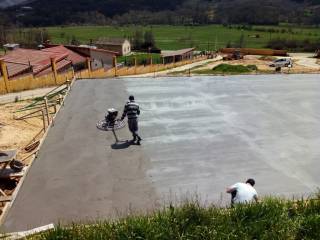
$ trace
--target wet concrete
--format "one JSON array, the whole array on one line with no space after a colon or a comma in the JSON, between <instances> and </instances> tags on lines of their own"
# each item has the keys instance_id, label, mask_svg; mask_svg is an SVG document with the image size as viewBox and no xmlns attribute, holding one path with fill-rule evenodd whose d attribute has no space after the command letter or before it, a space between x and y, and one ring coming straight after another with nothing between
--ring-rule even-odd
<instances>
[{"instance_id":1,"label":"wet concrete","mask_svg":"<svg viewBox=\"0 0 320 240\"><path fill-rule=\"evenodd\" d=\"M205 77L181 78L99 80L78 81L49 135L18 196L4 224L5 229L11 231L21 230L53 222L91 219L97 217L116 217L122 212L148 209L169 200L180 200L186 197L197 197L204 201L226 204L229 200L229 196L223 192L227 186L250 177L256 178L256 189L260 195L279 195L288 197L311 194L318 186L320 181L318 160L320 156L320 123L320 81L318 75L270 75L263 76ZM142 147L125 144L113 146L113 135L96 130L95 123L101 118L108 107L121 108L129 93L134 94L142 109L140 125L143 142ZM129 139L130 135L126 128L117 133L122 140Z\"/></svg>"}]
</instances>

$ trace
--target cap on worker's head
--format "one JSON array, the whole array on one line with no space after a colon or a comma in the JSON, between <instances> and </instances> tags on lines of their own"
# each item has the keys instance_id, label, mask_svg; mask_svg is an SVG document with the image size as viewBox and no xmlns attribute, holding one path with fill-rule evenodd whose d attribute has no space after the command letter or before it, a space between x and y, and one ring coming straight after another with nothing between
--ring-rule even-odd
<instances>
[{"instance_id":1,"label":"cap on worker's head","mask_svg":"<svg viewBox=\"0 0 320 240\"><path fill-rule=\"evenodd\" d=\"M129 98L130 101L133 101L134 100L134 96L132 95L130 95Z\"/></svg>"},{"instance_id":2,"label":"cap on worker's head","mask_svg":"<svg viewBox=\"0 0 320 240\"><path fill-rule=\"evenodd\" d=\"M256 185L255 184L255 180L251 178L250 178L245 182L248 183L252 186Z\"/></svg>"}]
</instances>

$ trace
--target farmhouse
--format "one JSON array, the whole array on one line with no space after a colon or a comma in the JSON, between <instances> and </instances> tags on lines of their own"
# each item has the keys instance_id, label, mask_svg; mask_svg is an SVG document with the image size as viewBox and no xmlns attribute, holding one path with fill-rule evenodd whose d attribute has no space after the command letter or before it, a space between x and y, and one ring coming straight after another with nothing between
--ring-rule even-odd
<instances>
[{"instance_id":1,"label":"farmhouse","mask_svg":"<svg viewBox=\"0 0 320 240\"><path fill-rule=\"evenodd\" d=\"M75 46L67 45L65 47L72 51L82 55L88 58L90 58L91 68L92 70L98 69L103 67L106 69L111 68L113 65L114 57L119 54L118 53L118 52L111 51L103 49L88 47Z\"/></svg>"},{"instance_id":2,"label":"farmhouse","mask_svg":"<svg viewBox=\"0 0 320 240\"><path fill-rule=\"evenodd\" d=\"M131 46L130 41L126 39L114 38L110 39L106 38L99 38L98 40L94 42L94 45L98 47L99 48L111 51L116 52L120 55L123 56L129 55L131 52Z\"/></svg>"}]
</instances>

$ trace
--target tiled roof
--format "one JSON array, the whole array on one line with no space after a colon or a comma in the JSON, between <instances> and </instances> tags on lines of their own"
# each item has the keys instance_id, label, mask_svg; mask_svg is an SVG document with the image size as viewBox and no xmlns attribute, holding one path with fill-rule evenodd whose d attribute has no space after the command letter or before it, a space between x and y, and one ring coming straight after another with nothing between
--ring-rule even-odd
<instances>
[{"instance_id":1,"label":"tiled roof","mask_svg":"<svg viewBox=\"0 0 320 240\"><path fill-rule=\"evenodd\" d=\"M41 50L23 49L18 49L11 51L6 55L0 58L2 60L6 63L9 77L14 77L22 73L30 72L35 75L40 75L51 72L51 58L55 58L56 62L57 70L62 68L71 63L75 64L84 62L87 60L80 55L62 46L58 46L54 47Z\"/></svg>"},{"instance_id":2,"label":"tiled roof","mask_svg":"<svg viewBox=\"0 0 320 240\"><path fill-rule=\"evenodd\" d=\"M51 66L51 58L55 58L57 62L58 62L67 57L67 54L63 53L58 53L41 51L37 50L27 49L21 49L21 48L9 52L9 53L1 58L7 65L9 77L15 76L21 72L26 70L32 66L32 73L37 74Z\"/></svg>"},{"instance_id":3,"label":"tiled roof","mask_svg":"<svg viewBox=\"0 0 320 240\"><path fill-rule=\"evenodd\" d=\"M161 56L164 57L169 57L178 56L194 51L195 48L189 48L185 49L182 49L174 51L162 51Z\"/></svg>"},{"instance_id":4,"label":"tiled roof","mask_svg":"<svg viewBox=\"0 0 320 240\"><path fill-rule=\"evenodd\" d=\"M51 47L43 49L41 51L53 53L68 54L67 59L71 61L73 65L74 64L84 63L86 62L86 58L73 51L72 51L65 47L61 45L58 46L52 47Z\"/></svg>"},{"instance_id":5,"label":"tiled roof","mask_svg":"<svg viewBox=\"0 0 320 240\"><path fill-rule=\"evenodd\" d=\"M69 60L63 59L62 60L56 63L57 71L58 71L64 68L69 65L71 65L71 62ZM51 73L52 71L51 67L50 67L46 69L37 74L37 76L39 76Z\"/></svg>"}]
</instances>

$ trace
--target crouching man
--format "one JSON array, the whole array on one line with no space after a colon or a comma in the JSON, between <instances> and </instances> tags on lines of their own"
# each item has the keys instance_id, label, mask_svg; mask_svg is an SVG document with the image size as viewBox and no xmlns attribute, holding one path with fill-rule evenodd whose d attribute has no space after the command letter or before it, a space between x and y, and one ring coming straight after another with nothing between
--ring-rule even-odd
<instances>
[{"instance_id":1,"label":"crouching man","mask_svg":"<svg viewBox=\"0 0 320 240\"><path fill-rule=\"evenodd\" d=\"M133 136L133 138L130 142L135 143L136 140L138 145L142 144L140 143L142 139L141 138L138 134L138 115L140 115L140 112L139 105L135 102L134 97L135 96L129 96L129 100L125 105L121 120L123 120L127 115L128 121L128 125L129 129Z\"/></svg>"},{"instance_id":2,"label":"crouching man","mask_svg":"<svg viewBox=\"0 0 320 240\"><path fill-rule=\"evenodd\" d=\"M253 201L253 200L257 202L258 202L258 196L257 192L253 187L255 184L255 180L250 178L244 183L239 182L227 188L226 192L231 194L231 205L233 205L239 203L249 203Z\"/></svg>"}]
</instances>

